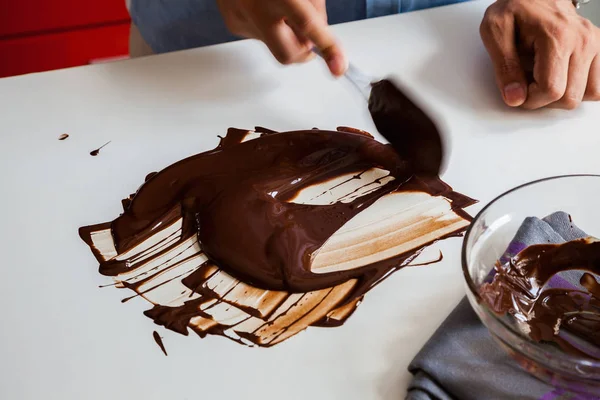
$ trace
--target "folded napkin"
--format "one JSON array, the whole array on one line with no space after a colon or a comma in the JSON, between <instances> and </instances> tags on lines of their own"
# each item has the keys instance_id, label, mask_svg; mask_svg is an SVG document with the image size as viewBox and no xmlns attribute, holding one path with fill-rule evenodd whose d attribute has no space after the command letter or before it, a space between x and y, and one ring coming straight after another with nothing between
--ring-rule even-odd
<instances>
[{"instance_id":1,"label":"folded napkin","mask_svg":"<svg viewBox=\"0 0 600 400\"><path fill-rule=\"evenodd\" d=\"M409 370L413 375L413 379L409 387L406 400L501 400L505 399L540 400L591 400L596 397L568 393L561 389L555 389L527 373L495 343L487 329L481 322L465 297L438 329L410 364ZM543 219L531 217L526 219L517 232L500 261L504 263L528 246L535 244L550 243L561 243L589 236L573 224L569 215L563 212L556 212ZM562 278L556 277L549 283L559 286ZM564 282L569 284L571 279L567 276Z\"/></svg>"}]
</instances>

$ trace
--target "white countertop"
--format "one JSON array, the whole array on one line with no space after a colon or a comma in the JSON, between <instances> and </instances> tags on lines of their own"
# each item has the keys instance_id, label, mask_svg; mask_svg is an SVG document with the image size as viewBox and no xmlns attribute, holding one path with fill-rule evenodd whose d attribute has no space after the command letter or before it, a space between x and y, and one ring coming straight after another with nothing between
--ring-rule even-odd
<instances>
[{"instance_id":1,"label":"white countertop","mask_svg":"<svg viewBox=\"0 0 600 400\"><path fill-rule=\"evenodd\" d=\"M0 300L3 305L0 333L0 399L200 399L402 399L410 376L405 368L416 353L463 295L459 257L461 240L455 237L440 244L445 260L435 265L403 269L370 292L354 316L342 328L312 328L271 349L246 348L219 337L185 337L156 326L141 313L150 306L142 300L120 304L125 292L97 286L108 281L97 273L97 264L77 233L77 227L113 219L120 212L120 200L138 187L146 174L187 156L213 147L228 127L253 128L256 124L278 130L344 125L374 130L362 99L348 86L329 77L320 62L286 68L277 65L258 42L237 43L123 62L24 76L0 80L0 135L2 279L0 285ZM354 63L376 76L392 75L409 87L442 123L451 140L451 158L443 178L458 191L483 202L468 210L473 213L502 191L533 179L565 173L600 173L600 104L586 104L576 111L521 112L504 107L495 88L491 67L478 35L478 25L488 3L484 1L342 25L335 28ZM164 357L151 337L155 328L162 336L170 356ZM88 152L110 140L97 158ZM63 142L56 139L64 132L71 136Z\"/></svg>"}]
</instances>

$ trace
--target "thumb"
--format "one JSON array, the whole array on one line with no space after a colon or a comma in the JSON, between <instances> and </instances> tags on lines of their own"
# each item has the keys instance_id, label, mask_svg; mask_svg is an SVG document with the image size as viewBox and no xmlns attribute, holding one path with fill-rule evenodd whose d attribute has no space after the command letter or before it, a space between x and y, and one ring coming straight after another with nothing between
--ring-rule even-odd
<instances>
[{"instance_id":1,"label":"thumb","mask_svg":"<svg viewBox=\"0 0 600 400\"><path fill-rule=\"evenodd\" d=\"M520 57L517 49L514 18L509 18L505 15L498 16L486 13L480 29L482 39L494 65L497 85L502 94L504 101L508 106L515 107L521 106L527 100L527 83L524 71L520 61Z\"/></svg>"},{"instance_id":2,"label":"thumb","mask_svg":"<svg viewBox=\"0 0 600 400\"><path fill-rule=\"evenodd\" d=\"M504 100L507 105L513 107L521 106L527 100L527 84L522 70L518 61L515 64L513 59L507 59L502 60L500 64L495 67L496 71L496 78Z\"/></svg>"}]
</instances>

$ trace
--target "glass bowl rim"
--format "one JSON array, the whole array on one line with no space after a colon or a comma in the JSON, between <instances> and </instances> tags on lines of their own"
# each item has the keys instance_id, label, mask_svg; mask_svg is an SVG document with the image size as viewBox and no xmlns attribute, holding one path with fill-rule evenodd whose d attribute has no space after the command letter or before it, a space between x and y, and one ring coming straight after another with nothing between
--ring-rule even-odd
<instances>
[{"instance_id":1,"label":"glass bowl rim","mask_svg":"<svg viewBox=\"0 0 600 400\"><path fill-rule=\"evenodd\" d=\"M481 209L473 218L465 233L461 249L461 262L464 279L470 293L478 304L481 304L482 300L469 273L467 258L467 244L475 224L487 210L497 203L501 199L515 192L527 187L546 182L572 178L600 178L600 174L568 174L564 175L556 175L531 181L521 184L498 195ZM521 333L516 331L513 327L509 325L492 312L484 304L479 309L491 317L503 327L514 335L524 338ZM589 367L600 369L600 361L595 361L592 359L580 357L564 353L562 353L563 358L578 363L584 363ZM538 343L532 341L528 341L533 347L539 347Z\"/></svg>"}]
</instances>

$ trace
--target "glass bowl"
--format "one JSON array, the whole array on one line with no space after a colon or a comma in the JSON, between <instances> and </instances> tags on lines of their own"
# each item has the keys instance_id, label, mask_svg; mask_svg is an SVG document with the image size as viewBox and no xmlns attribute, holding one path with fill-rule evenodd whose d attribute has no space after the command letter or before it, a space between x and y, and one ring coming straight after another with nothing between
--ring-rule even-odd
<instances>
[{"instance_id":1,"label":"glass bowl","mask_svg":"<svg viewBox=\"0 0 600 400\"><path fill-rule=\"evenodd\" d=\"M576 392L594 395L594 398L600 398L600 361L570 354L565 352L553 344L536 342L518 328L514 317L509 315L501 316L489 309L479 294L480 285L486 280L494 266L506 250L518 229L526 217L535 217L542 218L557 211L563 211L571 215L573 223L591 236L600 237L600 175L569 175L549 178L536 181L515 188L499 196L479 212L465 235L462 252L462 265L467 288L467 296L472 307L497 343L502 347L527 371L542 380L554 386Z\"/></svg>"}]
</instances>

